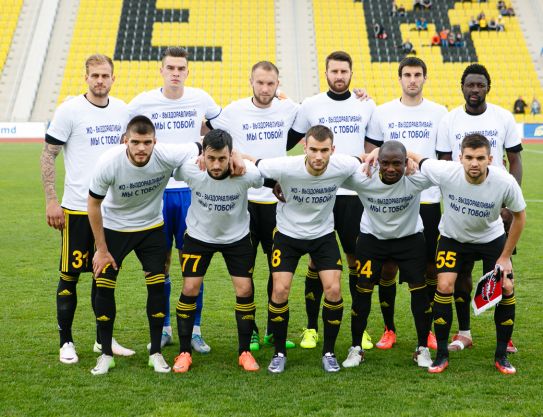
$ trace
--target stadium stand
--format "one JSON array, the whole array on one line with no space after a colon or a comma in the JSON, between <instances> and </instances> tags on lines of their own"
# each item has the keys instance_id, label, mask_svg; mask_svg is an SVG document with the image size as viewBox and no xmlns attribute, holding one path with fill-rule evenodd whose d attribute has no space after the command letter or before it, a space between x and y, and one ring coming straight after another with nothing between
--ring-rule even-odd
<instances>
[{"instance_id":1,"label":"stadium stand","mask_svg":"<svg viewBox=\"0 0 543 417\"><path fill-rule=\"evenodd\" d=\"M390 1L366 0L359 2L340 0L335 8L330 8L328 0L314 0L315 30L319 69L319 75L324 73L324 59L331 50L344 49L353 56L354 64L353 86L365 86L379 104L398 97L397 66L403 56L399 47L407 38L412 42L418 56L428 64L429 76L425 89L425 97L444 104L450 109L464 103L460 88L461 73L469 63L478 62L488 67L492 79L492 89L489 95L489 101L512 110L512 104L519 95L526 97L543 97L543 92L530 56L517 17L504 17L505 32L469 32L468 23L471 16L484 12L487 17L498 17L497 1L491 0L485 3L444 0L434 2L431 11L413 11L411 2L404 2L406 17L390 16ZM462 31L465 47L430 47L430 38L434 32L438 32L444 27L455 32ZM414 30L416 16L424 16L429 23L427 32ZM375 39L373 25L377 22L384 27L388 35L388 39ZM542 122L543 116L516 115L517 121ZM326 89L326 80L321 76L321 89Z\"/></svg>"},{"instance_id":2,"label":"stadium stand","mask_svg":"<svg viewBox=\"0 0 543 417\"><path fill-rule=\"evenodd\" d=\"M59 101L70 95L79 94L84 88L82 77L82 63L89 54L101 52L114 57L116 81L111 94L128 101L140 92L162 85L158 70L161 51L165 46L178 45L186 47L191 54L190 73L187 85L202 88L209 92L219 104L224 106L231 101L250 94L248 76L252 64L263 59L275 59L274 0L235 0L228 2L218 2L210 0L184 0L181 10L179 1L169 0L82 0L75 27ZM100 26L100 37L93 31ZM95 13L96 8L103 10L100 14Z\"/></svg>"},{"instance_id":3,"label":"stadium stand","mask_svg":"<svg viewBox=\"0 0 543 417\"><path fill-rule=\"evenodd\" d=\"M23 2L23 0L6 0L2 2L2 12L0 15L0 74L1 74L9 51Z\"/></svg>"}]
</instances>

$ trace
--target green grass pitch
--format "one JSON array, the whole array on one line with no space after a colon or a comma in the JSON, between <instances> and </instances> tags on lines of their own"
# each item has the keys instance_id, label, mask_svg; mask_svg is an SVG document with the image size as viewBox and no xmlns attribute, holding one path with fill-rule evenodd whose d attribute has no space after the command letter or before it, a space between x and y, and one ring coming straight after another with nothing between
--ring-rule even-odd
<instances>
[{"instance_id":1,"label":"green grass pitch","mask_svg":"<svg viewBox=\"0 0 543 417\"><path fill-rule=\"evenodd\" d=\"M193 369L188 375L158 375L147 367L148 328L145 313L146 291L142 274L133 255L126 260L118 280L115 335L120 342L138 351L135 357L116 359L117 367L103 377L94 377L90 373L97 355L92 352L95 328L90 303L90 274L83 275L78 288L79 302L74 325L74 335L80 358L78 365L63 365L58 360L58 339L56 327L55 291L58 279L59 233L45 226L44 200L39 171L40 144L1 144L0 213L0 416L406 416L539 416L543 414L542 386L543 310L541 302L543 275L542 257L543 203L543 145L526 145L523 153L525 197L528 201L528 221L514 261L516 273L517 315L514 339L520 351L510 359L519 371L514 377L498 374L493 365L495 331L491 312L472 319L475 347L471 350L452 354L449 369L442 375L431 375L416 366L411 358L416 341L406 286L399 287L396 313L399 344L390 351L370 350L360 367L329 375L320 368L321 348L313 350L296 349L289 351L287 370L283 375L268 375L265 369L273 353L269 347L254 355L263 369L256 373L245 373L238 369L233 290L221 257L215 258L207 276L202 332L213 349L208 356L194 354ZM289 337L297 341L304 323L303 278L306 262L303 258L293 284ZM263 258L260 254L255 274L258 325L264 329L266 316L266 271ZM346 309L336 352L340 360L344 359L350 343L349 294L345 292ZM375 296L368 330L376 342L383 330L379 307ZM172 309L181 287L179 263L173 267ZM170 365L178 350L178 341L163 351Z\"/></svg>"}]
</instances>

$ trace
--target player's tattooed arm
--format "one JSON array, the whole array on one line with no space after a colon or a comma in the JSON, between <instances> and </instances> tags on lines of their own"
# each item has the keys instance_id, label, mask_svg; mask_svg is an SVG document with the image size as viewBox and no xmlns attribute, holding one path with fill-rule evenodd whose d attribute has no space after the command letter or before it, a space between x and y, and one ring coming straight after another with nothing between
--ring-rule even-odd
<instances>
[{"instance_id":1,"label":"player's tattooed arm","mask_svg":"<svg viewBox=\"0 0 543 417\"><path fill-rule=\"evenodd\" d=\"M55 166L55 162L56 158L62 149L62 145L56 145L45 143L40 159L41 172L41 176L45 194L46 202L46 220L48 225L58 230L62 230L64 227L64 213L59 203L55 188L56 171Z\"/></svg>"}]
</instances>

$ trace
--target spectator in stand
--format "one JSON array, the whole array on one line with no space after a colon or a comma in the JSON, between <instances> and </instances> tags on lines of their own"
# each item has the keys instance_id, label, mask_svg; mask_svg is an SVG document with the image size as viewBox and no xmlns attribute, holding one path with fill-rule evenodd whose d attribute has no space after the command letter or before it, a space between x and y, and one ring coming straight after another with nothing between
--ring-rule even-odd
<instances>
[{"instance_id":1,"label":"spectator in stand","mask_svg":"<svg viewBox=\"0 0 543 417\"><path fill-rule=\"evenodd\" d=\"M416 20L415 25L416 23L416 30L421 31L421 30L426 31L428 30L428 24L425 18L423 17L418 17Z\"/></svg>"},{"instance_id":2,"label":"spectator in stand","mask_svg":"<svg viewBox=\"0 0 543 417\"><path fill-rule=\"evenodd\" d=\"M496 30L499 31L505 31L505 27L503 21L503 17L500 15L498 15L497 20L497 26Z\"/></svg>"},{"instance_id":3,"label":"spectator in stand","mask_svg":"<svg viewBox=\"0 0 543 417\"><path fill-rule=\"evenodd\" d=\"M496 20L493 18L492 17L488 23L488 30L491 31L496 31L498 26Z\"/></svg>"},{"instance_id":4,"label":"spectator in stand","mask_svg":"<svg viewBox=\"0 0 543 417\"><path fill-rule=\"evenodd\" d=\"M422 0L414 0L413 3L413 10L422 10L423 6L422 5Z\"/></svg>"},{"instance_id":5,"label":"spectator in stand","mask_svg":"<svg viewBox=\"0 0 543 417\"><path fill-rule=\"evenodd\" d=\"M388 35L383 26L379 23L375 23L374 26L374 30L375 38L380 39L387 39L388 37Z\"/></svg>"},{"instance_id":6,"label":"spectator in stand","mask_svg":"<svg viewBox=\"0 0 543 417\"><path fill-rule=\"evenodd\" d=\"M443 27L439 34L441 42L441 46L443 47L447 47L448 45L448 40L449 30L444 27Z\"/></svg>"},{"instance_id":7,"label":"spectator in stand","mask_svg":"<svg viewBox=\"0 0 543 417\"><path fill-rule=\"evenodd\" d=\"M508 7L500 10L500 14L503 16L515 16L515 13L513 8L512 7Z\"/></svg>"},{"instance_id":8,"label":"spectator in stand","mask_svg":"<svg viewBox=\"0 0 543 417\"><path fill-rule=\"evenodd\" d=\"M406 39L404 43L402 43L401 47L401 51L407 55L407 54L411 54L416 55L416 51L413 46L409 39Z\"/></svg>"},{"instance_id":9,"label":"spectator in stand","mask_svg":"<svg viewBox=\"0 0 543 417\"><path fill-rule=\"evenodd\" d=\"M431 46L440 46L441 44L441 42L439 34L436 32L435 32L431 39Z\"/></svg>"},{"instance_id":10,"label":"spectator in stand","mask_svg":"<svg viewBox=\"0 0 543 417\"><path fill-rule=\"evenodd\" d=\"M479 27L479 31L486 30L488 30L488 23L486 19L486 17L484 13L481 13L479 16L479 23L478 21Z\"/></svg>"},{"instance_id":11,"label":"spectator in stand","mask_svg":"<svg viewBox=\"0 0 543 417\"><path fill-rule=\"evenodd\" d=\"M541 105L539 101L534 97L531 103L530 108L530 113L535 116L541 113Z\"/></svg>"},{"instance_id":12,"label":"spectator in stand","mask_svg":"<svg viewBox=\"0 0 543 417\"><path fill-rule=\"evenodd\" d=\"M430 0L421 0L421 4L424 10L430 10L432 6L432 1Z\"/></svg>"},{"instance_id":13,"label":"spectator in stand","mask_svg":"<svg viewBox=\"0 0 543 417\"><path fill-rule=\"evenodd\" d=\"M497 4L497 7L500 11L507 8L506 7L505 1L501 0L499 0Z\"/></svg>"},{"instance_id":14,"label":"spectator in stand","mask_svg":"<svg viewBox=\"0 0 543 417\"><path fill-rule=\"evenodd\" d=\"M477 18L476 20L474 16L472 16L469 22L469 28L470 32L472 31L479 30L479 24Z\"/></svg>"},{"instance_id":15,"label":"spectator in stand","mask_svg":"<svg viewBox=\"0 0 543 417\"><path fill-rule=\"evenodd\" d=\"M464 41L463 36L461 32L457 32L455 36L455 47L463 47L464 45Z\"/></svg>"},{"instance_id":16,"label":"spectator in stand","mask_svg":"<svg viewBox=\"0 0 543 417\"><path fill-rule=\"evenodd\" d=\"M447 40L448 44L448 47L455 47L455 35L453 31L449 32Z\"/></svg>"},{"instance_id":17,"label":"spectator in stand","mask_svg":"<svg viewBox=\"0 0 543 417\"><path fill-rule=\"evenodd\" d=\"M402 3L400 4L397 9L398 16L401 17L405 17L406 15L406 10Z\"/></svg>"},{"instance_id":18,"label":"spectator in stand","mask_svg":"<svg viewBox=\"0 0 543 417\"><path fill-rule=\"evenodd\" d=\"M519 96L517 100L515 101L514 105L514 109L513 113L516 114L525 114L525 108L527 107L527 103L523 100L522 96Z\"/></svg>"}]
</instances>

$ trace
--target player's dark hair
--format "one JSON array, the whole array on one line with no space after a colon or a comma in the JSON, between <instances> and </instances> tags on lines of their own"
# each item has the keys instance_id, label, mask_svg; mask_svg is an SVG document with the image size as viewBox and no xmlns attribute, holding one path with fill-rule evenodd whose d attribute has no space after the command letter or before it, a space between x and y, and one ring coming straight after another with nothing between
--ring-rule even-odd
<instances>
[{"instance_id":1,"label":"player's dark hair","mask_svg":"<svg viewBox=\"0 0 543 417\"><path fill-rule=\"evenodd\" d=\"M214 129L209 132L204 136L202 144L203 149L205 150L209 147L213 150L221 150L227 146L230 153L233 147L233 143L232 136L227 132L223 130L219 129Z\"/></svg>"},{"instance_id":2,"label":"player's dark hair","mask_svg":"<svg viewBox=\"0 0 543 417\"><path fill-rule=\"evenodd\" d=\"M307 144L307 140L310 136L312 137L319 142L323 142L328 139L332 139L331 140L333 144L333 132L327 127L323 125L314 125L316 126L312 126L307 132L306 131L305 138Z\"/></svg>"},{"instance_id":3,"label":"player's dark hair","mask_svg":"<svg viewBox=\"0 0 543 417\"><path fill-rule=\"evenodd\" d=\"M86 74L88 75L89 73L89 67L91 66L104 64L108 64L111 68L111 72L113 75L114 68L114 64L111 58L105 55L101 54L95 54L88 57L85 63Z\"/></svg>"},{"instance_id":4,"label":"player's dark hair","mask_svg":"<svg viewBox=\"0 0 543 417\"><path fill-rule=\"evenodd\" d=\"M403 68L407 66L412 67L421 67L423 72L423 76L426 77L427 73L427 67L425 63L422 59L415 57L405 57L405 58L401 60L400 65L399 63L398 74L399 78L403 77L402 76L402 72Z\"/></svg>"},{"instance_id":5,"label":"player's dark hair","mask_svg":"<svg viewBox=\"0 0 543 417\"><path fill-rule=\"evenodd\" d=\"M461 80L461 85L463 86L466 78L468 75L473 74L483 75L486 79L488 84L488 90L490 90L491 84L491 79L486 67L480 64L472 64L468 66L467 66L462 75Z\"/></svg>"},{"instance_id":6,"label":"player's dark hair","mask_svg":"<svg viewBox=\"0 0 543 417\"><path fill-rule=\"evenodd\" d=\"M349 67L352 71L352 60L351 56L347 53L343 51L335 51L326 57L326 69L328 69L328 65L330 60L347 62L349 63Z\"/></svg>"},{"instance_id":7,"label":"player's dark hair","mask_svg":"<svg viewBox=\"0 0 543 417\"><path fill-rule=\"evenodd\" d=\"M139 115L134 117L128 122L124 136L130 136L129 133L134 133L142 135L148 134L152 133L154 137L156 132L155 127L151 120L145 116Z\"/></svg>"},{"instance_id":8,"label":"player's dark hair","mask_svg":"<svg viewBox=\"0 0 543 417\"><path fill-rule=\"evenodd\" d=\"M407 159L407 152L405 146L400 142L395 140L391 140L389 141L385 141L379 149L379 158L383 152L390 151L397 151L401 152L403 157Z\"/></svg>"},{"instance_id":9,"label":"player's dark hair","mask_svg":"<svg viewBox=\"0 0 543 417\"><path fill-rule=\"evenodd\" d=\"M462 154L465 148L476 149L480 148L485 147L487 151L487 154L490 154L491 148L490 143L486 137L477 133L466 135L462 141L461 146Z\"/></svg>"},{"instance_id":10,"label":"player's dark hair","mask_svg":"<svg viewBox=\"0 0 543 417\"><path fill-rule=\"evenodd\" d=\"M179 47L167 47L162 54L162 64L164 64L164 61L166 57L186 58L188 60L189 59L187 50L183 48Z\"/></svg>"},{"instance_id":11,"label":"player's dark hair","mask_svg":"<svg viewBox=\"0 0 543 417\"><path fill-rule=\"evenodd\" d=\"M253 74L255 70L259 69L260 68L266 71L273 71L278 75L279 75L279 71L277 67L272 62L268 61L260 61L253 65L253 66L251 70L251 74Z\"/></svg>"}]
</instances>

